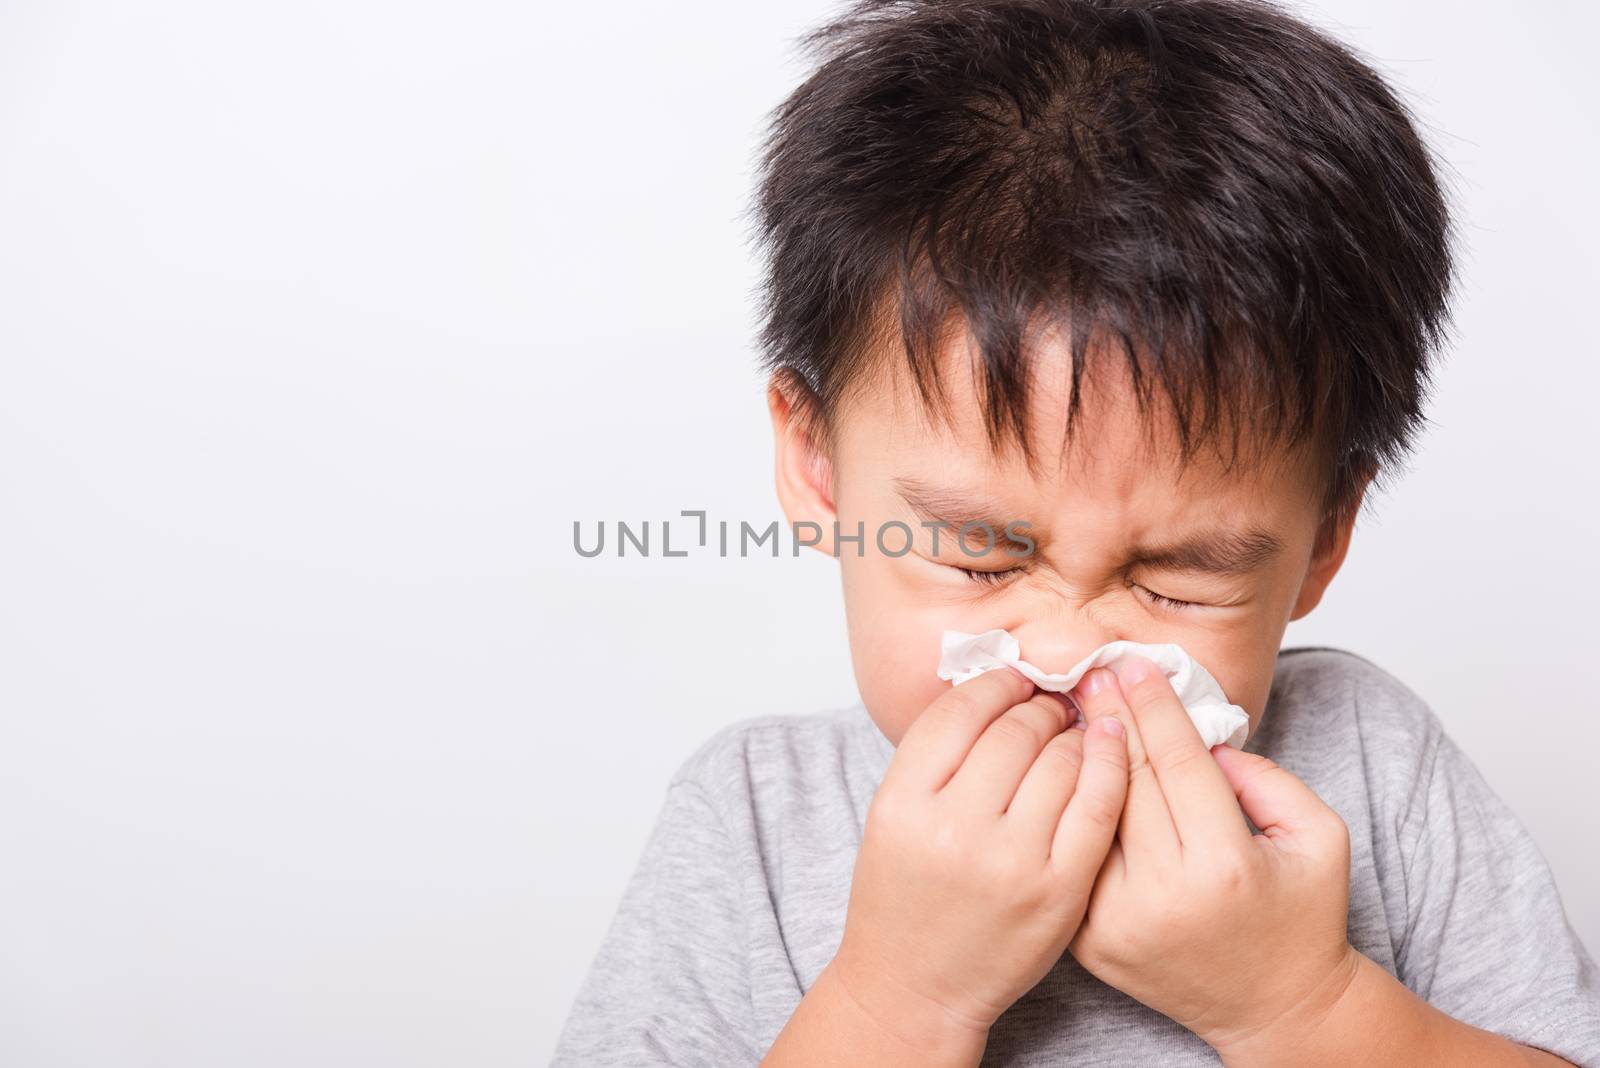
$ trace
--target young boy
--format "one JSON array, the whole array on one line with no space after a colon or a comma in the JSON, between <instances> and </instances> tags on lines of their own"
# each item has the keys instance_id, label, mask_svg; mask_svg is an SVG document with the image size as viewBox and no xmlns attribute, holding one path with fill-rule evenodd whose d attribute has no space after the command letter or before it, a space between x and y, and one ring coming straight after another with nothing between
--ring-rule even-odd
<instances>
[{"instance_id":1,"label":"young boy","mask_svg":"<svg viewBox=\"0 0 1600 1068\"><path fill-rule=\"evenodd\" d=\"M1533 842L1411 689L1368 659L1332 648L1279 649L1287 623L1313 610L1342 562L1362 498L1409 450L1449 308L1451 225L1429 156L1400 101L1346 48L1278 9L1245 0L865 0L810 37L822 65L775 113L757 206L769 266L764 327L780 502L792 523L814 523L840 564L860 706L826 715L752 717L719 731L672 776L660 817L560 1038L556 1065L1600 1065L1600 983ZM935 674L942 632L1008 629L1028 662L1058 673L1108 642L1178 643L1250 717L1245 747L1205 747L1166 675L1137 654L1086 674L1064 700L1005 667L952 686Z\"/></svg>"}]
</instances>

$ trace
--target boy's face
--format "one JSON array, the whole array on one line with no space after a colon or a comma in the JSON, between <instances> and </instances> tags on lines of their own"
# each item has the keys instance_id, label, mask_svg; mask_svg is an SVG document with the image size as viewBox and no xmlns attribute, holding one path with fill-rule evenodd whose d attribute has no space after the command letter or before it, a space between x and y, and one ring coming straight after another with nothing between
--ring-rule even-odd
<instances>
[{"instance_id":1,"label":"boy's face","mask_svg":"<svg viewBox=\"0 0 1600 1068\"><path fill-rule=\"evenodd\" d=\"M1276 453L1266 462L1237 462L1231 471L1207 448L1179 470L1174 439L1163 412L1156 446L1148 448L1121 361L1101 360L1085 378L1072 449L1060 454L1070 376L1064 345L1049 346L1036 356L1028 416L1036 474L1014 447L997 454L985 436L976 388L961 340L943 351L940 366L953 416L948 427L925 411L903 367L885 359L835 416L833 455L825 457L799 429L788 401L776 388L768 393L777 440L778 491L790 522L815 522L825 531L818 549L839 555L852 660L862 700L879 728L896 746L915 718L951 684L935 675L942 631L1005 628L1019 639L1022 657L1050 672L1062 672L1106 642L1178 643L1219 681L1229 699L1249 712L1253 733L1265 705L1285 625L1312 610L1343 559L1351 524L1345 524L1316 559L1319 490L1306 453ZM1192 540L1221 537L1237 551L1231 569L1203 568L1204 552L1162 561L1151 554ZM967 520L987 520L996 535L994 548L984 553L985 534L976 526L965 552L955 531ZM1015 521L1035 545L1006 540L1005 526ZM846 536L865 531L864 544L832 540L834 521ZM902 527L879 528L897 520L913 532L909 553ZM951 524L936 535L928 526L939 519Z\"/></svg>"}]
</instances>

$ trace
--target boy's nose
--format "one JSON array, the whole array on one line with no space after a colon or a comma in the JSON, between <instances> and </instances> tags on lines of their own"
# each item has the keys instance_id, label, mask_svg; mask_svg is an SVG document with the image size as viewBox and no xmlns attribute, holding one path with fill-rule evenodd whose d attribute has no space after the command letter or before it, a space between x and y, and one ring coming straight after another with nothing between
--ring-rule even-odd
<instances>
[{"instance_id":1,"label":"boy's nose","mask_svg":"<svg viewBox=\"0 0 1600 1068\"><path fill-rule=\"evenodd\" d=\"M1046 630L1041 629L1015 628L1010 631L1020 644L1020 657L1048 673L1055 674L1063 673L1102 645L1118 640L1118 636L1105 628L1088 626L1074 627L1057 626Z\"/></svg>"},{"instance_id":2,"label":"boy's nose","mask_svg":"<svg viewBox=\"0 0 1600 1068\"><path fill-rule=\"evenodd\" d=\"M1101 646L1117 639L1117 635L1102 627L1084 625L1072 626L1057 622L1050 626L1027 626L1012 628L1011 632L1018 642L1021 658L1050 674L1062 674L1085 657ZM1069 706L1071 718L1081 720L1086 718L1074 692L1064 694Z\"/></svg>"}]
</instances>

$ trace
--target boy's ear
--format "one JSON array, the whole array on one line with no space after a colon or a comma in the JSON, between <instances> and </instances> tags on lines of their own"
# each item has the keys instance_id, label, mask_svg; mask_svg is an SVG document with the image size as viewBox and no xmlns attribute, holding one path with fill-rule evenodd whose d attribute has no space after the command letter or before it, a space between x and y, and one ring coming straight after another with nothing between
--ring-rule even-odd
<instances>
[{"instance_id":1,"label":"boy's ear","mask_svg":"<svg viewBox=\"0 0 1600 1068\"><path fill-rule=\"evenodd\" d=\"M1318 533L1309 566L1290 617L1290 621L1298 620L1308 614L1316 607L1346 557L1355 521L1367 490L1370 486L1372 474L1369 470L1362 478L1361 486L1349 508L1342 515L1327 517Z\"/></svg>"},{"instance_id":2,"label":"boy's ear","mask_svg":"<svg viewBox=\"0 0 1600 1068\"><path fill-rule=\"evenodd\" d=\"M834 503L832 465L816 439L815 399L810 390L790 372L778 371L769 382L767 396L775 443L776 487L780 503L793 531L801 524L814 524L821 534L813 547L830 555L834 553L834 525L837 515ZM813 532L807 527L808 538Z\"/></svg>"}]
</instances>

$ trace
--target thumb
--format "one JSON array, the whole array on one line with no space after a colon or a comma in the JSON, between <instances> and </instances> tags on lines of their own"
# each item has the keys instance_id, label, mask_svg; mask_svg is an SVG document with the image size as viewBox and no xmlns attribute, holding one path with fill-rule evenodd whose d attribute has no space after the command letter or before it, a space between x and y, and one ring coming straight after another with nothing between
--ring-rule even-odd
<instances>
[{"instance_id":1,"label":"thumb","mask_svg":"<svg viewBox=\"0 0 1600 1068\"><path fill-rule=\"evenodd\" d=\"M1268 758L1219 744L1210 751L1232 788L1244 813L1269 838L1275 839L1292 836L1320 827L1333 812L1312 790L1292 774Z\"/></svg>"}]
</instances>

